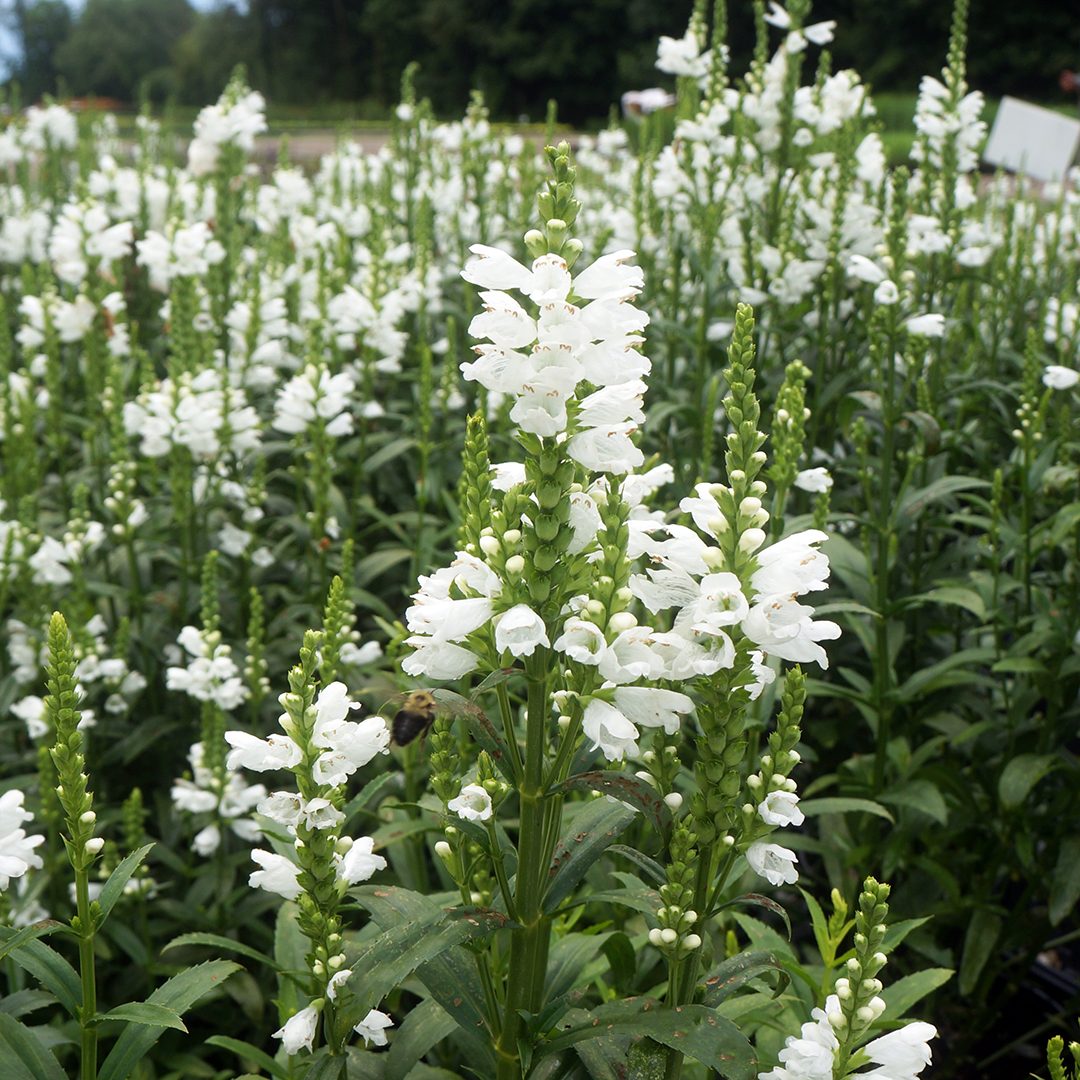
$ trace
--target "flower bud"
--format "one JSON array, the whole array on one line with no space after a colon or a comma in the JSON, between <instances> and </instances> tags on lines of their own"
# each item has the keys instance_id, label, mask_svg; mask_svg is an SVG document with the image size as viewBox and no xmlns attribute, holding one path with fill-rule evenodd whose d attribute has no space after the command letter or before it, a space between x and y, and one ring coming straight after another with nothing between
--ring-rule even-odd
<instances>
[{"instance_id":1,"label":"flower bud","mask_svg":"<svg viewBox=\"0 0 1080 1080\"><path fill-rule=\"evenodd\" d=\"M482 536L479 541L479 545L484 554L491 556L495 555L500 549L500 545L497 539L493 536Z\"/></svg>"},{"instance_id":2,"label":"flower bud","mask_svg":"<svg viewBox=\"0 0 1080 1080\"><path fill-rule=\"evenodd\" d=\"M100 837L94 837L86 841L84 847L85 851L88 855L95 856L101 852L105 843L104 839Z\"/></svg>"},{"instance_id":3,"label":"flower bud","mask_svg":"<svg viewBox=\"0 0 1080 1080\"><path fill-rule=\"evenodd\" d=\"M697 949L702 945L702 940L700 936L696 934L688 934L682 941L681 945L682 949L689 952Z\"/></svg>"},{"instance_id":4,"label":"flower bud","mask_svg":"<svg viewBox=\"0 0 1080 1080\"><path fill-rule=\"evenodd\" d=\"M667 945L672 945L677 941L678 937L677 931L670 927L662 929L660 933L662 942Z\"/></svg>"},{"instance_id":5,"label":"flower bud","mask_svg":"<svg viewBox=\"0 0 1080 1080\"><path fill-rule=\"evenodd\" d=\"M525 566L525 559L520 555L514 555L507 559L505 565L506 572L513 577L518 577L524 572Z\"/></svg>"},{"instance_id":6,"label":"flower bud","mask_svg":"<svg viewBox=\"0 0 1080 1080\"><path fill-rule=\"evenodd\" d=\"M435 854L441 859L445 861L452 857L452 849L449 843L445 840L441 840L436 843L434 847Z\"/></svg>"},{"instance_id":7,"label":"flower bud","mask_svg":"<svg viewBox=\"0 0 1080 1080\"><path fill-rule=\"evenodd\" d=\"M82 824L91 825L96 822L97 816L95 812L91 810L82 813L79 819Z\"/></svg>"},{"instance_id":8,"label":"flower bud","mask_svg":"<svg viewBox=\"0 0 1080 1080\"><path fill-rule=\"evenodd\" d=\"M625 611L613 614L608 621L608 629L613 633L617 634L637 626L637 619L631 612Z\"/></svg>"},{"instance_id":9,"label":"flower bud","mask_svg":"<svg viewBox=\"0 0 1080 1080\"><path fill-rule=\"evenodd\" d=\"M520 530L516 529L508 529L503 534L502 540L504 545L511 546L515 546L520 542L522 534Z\"/></svg>"},{"instance_id":10,"label":"flower bud","mask_svg":"<svg viewBox=\"0 0 1080 1080\"><path fill-rule=\"evenodd\" d=\"M659 928L654 928L649 932L648 939L651 944L656 947L661 947L663 943L662 932Z\"/></svg>"},{"instance_id":11,"label":"flower bud","mask_svg":"<svg viewBox=\"0 0 1080 1080\"><path fill-rule=\"evenodd\" d=\"M677 792L671 792L664 796L664 801L671 811L678 811L681 807L683 803L683 798L681 794Z\"/></svg>"}]
</instances>

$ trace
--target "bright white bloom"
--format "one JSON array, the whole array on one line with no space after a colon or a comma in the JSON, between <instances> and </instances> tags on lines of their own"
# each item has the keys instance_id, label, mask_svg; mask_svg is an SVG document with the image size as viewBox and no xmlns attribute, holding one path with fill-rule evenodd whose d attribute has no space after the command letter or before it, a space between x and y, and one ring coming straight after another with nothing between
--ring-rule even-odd
<instances>
[{"instance_id":1,"label":"bright white bloom","mask_svg":"<svg viewBox=\"0 0 1080 1080\"><path fill-rule=\"evenodd\" d=\"M458 797L448 802L447 806L449 810L455 813L464 820L480 822L489 820L493 813L491 795L480 784L468 784L463 786Z\"/></svg>"},{"instance_id":2,"label":"bright white bloom","mask_svg":"<svg viewBox=\"0 0 1080 1080\"><path fill-rule=\"evenodd\" d=\"M338 878L351 885L368 880L374 873L387 867L387 859L373 853L374 841L371 837L361 837L351 843L344 855L334 855Z\"/></svg>"},{"instance_id":3,"label":"bright white bloom","mask_svg":"<svg viewBox=\"0 0 1080 1080\"><path fill-rule=\"evenodd\" d=\"M759 816L766 824L783 827L790 825L799 826L805 821L804 813L798 808L798 795L793 792L779 790L770 792L758 807Z\"/></svg>"},{"instance_id":4,"label":"bright white bloom","mask_svg":"<svg viewBox=\"0 0 1080 1080\"><path fill-rule=\"evenodd\" d=\"M693 701L687 695L666 689L643 686L625 686L614 689L614 704L618 711L634 724L646 727L663 727L667 734L674 735L679 729L681 716L692 712L694 708Z\"/></svg>"},{"instance_id":5,"label":"bright white bloom","mask_svg":"<svg viewBox=\"0 0 1080 1080\"><path fill-rule=\"evenodd\" d=\"M22 826L32 820L32 814L23 808L24 792L12 788L0 796L0 892L7 890L12 878L21 878L31 867L40 869L43 865L42 857L33 850L45 842L45 837L40 834L28 836Z\"/></svg>"},{"instance_id":6,"label":"bright white bloom","mask_svg":"<svg viewBox=\"0 0 1080 1080\"><path fill-rule=\"evenodd\" d=\"M376 1009L371 1009L360 1022L354 1026L354 1031L364 1039L367 1045L382 1046L387 1045L388 1040L384 1030L394 1025L392 1019L386 1014Z\"/></svg>"},{"instance_id":7,"label":"bright white bloom","mask_svg":"<svg viewBox=\"0 0 1080 1080\"><path fill-rule=\"evenodd\" d=\"M264 740L242 731L229 731L224 734L226 740L232 748L227 759L228 769L242 768L257 772L290 769L300 763L302 756L301 748L290 738L284 734L274 733Z\"/></svg>"},{"instance_id":8,"label":"bright white bloom","mask_svg":"<svg viewBox=\"0 0 1080 1080\"><path fill-rule=\"evenodd\" d=\"M515 657L531 656L537 647L550 645L544 622L528 605L519 604L499 616L495 626L495 639L496 649L500 651L507 650Z\"/></svg>"},{"instance_id":9,"label":"bright white bloom","mask_svg":"<svg viewBox=\"0 0 1080 1080\"><path fill-rule=\"evenodd\" d=\"M312 1006L307 1006L288 1020L280 1029L273 1033L273 1038L280 1038L287 1054L293 1055L304 1049L311 1052L320 1017L319 1011Z\"/></svg>"},{"instance_id":10,"label":"bright white bloom","mask_svg":"<svg viewBox=\"0 0 1080 1080\"><path fill-rule=\"evenodd\" d=\"M1049 365L1045 368L1042 380L1043 384L1049 388L1056 390L1068 390L1080 383L1080 371L1058 365Z\"/></svg>"},{"instance_id":11,"label":"bright white bloom","mask_svg":"<svg viewBox=\"0 0 1080 1080\"><path fill-rule=\"evenodd\" d=\"M657 69L667 74L684 77L700 78L708 73L711 53L707 51L703 53L694 31L689 28L680 40L662 35L659 40L656 64Z\"/></svg>"},{"instance_id":12,"label":"bright white bloom","mask_svg":"<svg viewBox=\"0 0 1080 1080\"><path fill-rule=\"evenodd\" d=\"M254 849L251 853L252 860L262 868L249 874L249 885L254 888L262 888L290 900L296 900L302 891L297 879L299 868L288 858L260 849Z\"/></svg>"},{"instance_id":13,"label":"bright white bloom","mask_svg":"<svg viewBox=\"0 0 1080 1080\"><path fill-rule=\"evenodd\" d=\"M904 325L908 332L913 335L931 338L939 338L944 335L945 323L944 315L932 313L906 319Z\"/></svg>"},{"instance_id":14,"label":"bright white bloom","mask_svg":"<svg viewBox=\"0 0 1080 1080\"><path fill-rule=\"evenodd\" d=\"M620 711L610 704L600 699L591 699L586 706L583 717L583 732L592 742L592 749L600 749L609 762L623 760L628 754L636 754L637 748L638 729Z\"/></svg>"},{"instance_id":15,"label":"bright white bloom","mask_svg":"<svg viewBox=\"0 0 1080 1080\"><path fill-rule=\"evenodd\" d=\"M873 1063L881 1067L856 1074L856 1076L869 1080L916 1080L923 1068L931 1063L932 1055L928 1042L937 1036L937 1029L926 1022L910 1022L903 1027L871 1041L863 1049Z\"/></svg>"},{"instance_id":16,"label":"bright white bloom","mask_svg":"<svg viewBox=\"0 0 1080 1080\"><path fill-rule=\"evenodd\" d=\"M748 864L752 870L775 886L795 883L798 879L798 873L794 865L797 861L796 853L779 845L758 841L749 846L745 854Z\"/></svg>"},{"instance_id":17,"label":"bright white bloom","mask_svg":"<svg viewBox=\"0 0 1080 1080\"><path fill-rule=\"evenodd\" d=\"M833 480L827 469L823 466L799 471L793 485L801 490L813 493L820 493L830 490L833 485Z\"/></svg>"},{"instance_id":18,"label":"bright white bloom","mask_svg":"<svg viewBox=\"0 0 1080 1080\"><path fill-rule=\"evenodd\" d=\"M833 1068L835 1052L840 1046L829 1017L839 1011L839 1001L835 994L830 996L824 1009L814 1009L811 1015L813 1019L803 1024L799 1036L789 1036L778 1056L781 1064L778 1068L759 1074L758 1080L833 1080Z\"/></svg>"},{"instance_id":19,"label":"bright white bloom","mask_svg":"<svg viewBox=\"0 0 1080 1080\"><path fill-rule=\"evenodd\" d=\"M355 390L355 379L345 372L332 376L326 368L311 364L282 387L277 396L273 425L275 429L290 434L305 433L318 417L323 421L326 433L333 437L349 435L354 429L349 399Z\"/></svg>"}]
</instances>

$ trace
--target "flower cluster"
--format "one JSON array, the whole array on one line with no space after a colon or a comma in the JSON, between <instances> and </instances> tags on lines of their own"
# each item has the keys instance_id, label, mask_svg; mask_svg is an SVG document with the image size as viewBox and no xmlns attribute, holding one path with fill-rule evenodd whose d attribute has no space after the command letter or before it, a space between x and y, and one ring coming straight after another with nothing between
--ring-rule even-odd
<instances>
[{"instance_id":1,"label":"flower cluster","mask_svg":"<svg viewBox=\"0 0 1080 1080\"><path fill-rule=\"evenodd\" d=\"M23 826L32 820L32 814L23 807L24 792L12 788L0 796L0 893L8 889L11 879L20 878L31 868L41 868L44 860L33 850L44 843L45 836L38 834L28 836Z\"/></svg>"}]
</instances>

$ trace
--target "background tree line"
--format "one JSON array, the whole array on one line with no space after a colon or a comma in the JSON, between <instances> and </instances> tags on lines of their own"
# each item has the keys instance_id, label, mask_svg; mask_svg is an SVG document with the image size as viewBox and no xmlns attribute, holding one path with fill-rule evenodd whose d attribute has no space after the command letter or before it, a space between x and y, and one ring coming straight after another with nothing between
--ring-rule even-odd
<instances>
[{"instance_id":1,"label":"background tree line","mask_svg":"<svg viewBox=\"0 0 1080 1080\"><path fill-rule=\"evenodd\" d=\"M693 0L583 0L577 4L559 0L250 0L197 11L187 0L88 0L76 11L67 0L9 0L3 7L17 47L10 65L25 102L46 94L97 95L134 103L144 94L157 103L201 104L217 95L235 64L246 64L251 81L275 103L304 106L348 102L359 112L377 116L396 101L401 72L412 59L421 63L417 87L445 115L460 114L473 87L482 89L496 117L541 116L549 97L559 101L561 117L574 123L604 117L623 90L657 84L664 79L652 66L659 34L681 35ZM1055 100L1057 72L1066 67L1080 67L1080 9L1065 0L1030 7L1007 0L973 0L970 31L971 83L986 92ZM944 60L951 4L943 0L817 0L814 19L836 18L840 24L833 50L833 68L853 66L877 89L913 92L922 73ZM752 48L753 20L750 0L728 0L734 68L740 71Z\"/></svg>"}]
</instances>

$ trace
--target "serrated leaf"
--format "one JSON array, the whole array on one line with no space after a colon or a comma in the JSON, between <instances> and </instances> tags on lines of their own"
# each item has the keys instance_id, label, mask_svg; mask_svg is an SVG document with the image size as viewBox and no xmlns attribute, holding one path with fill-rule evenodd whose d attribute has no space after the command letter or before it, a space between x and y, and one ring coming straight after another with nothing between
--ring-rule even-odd
<instances>
[{"instance_id":1,"label":"serrated leaf","mask_svg":"<svg viewBox=\"0 0 1080 1080\"><path fill-rule=\"evenodd\" d=\"M705 992L701 1004L707 1007L714 1008L747 982L759 975L771 970L779 971L782 976L780 984L781 989L787 982L789 977L779 957L770 952L744 952L725 960L715 967L707 976L704 983Z\"/></svg>"},{"instance_id":2,"label":"serrated leaf","mask_svg":"<svg viewBox=\"0 0 1080 1080\"><path fill-rule=\"evenodd\" d=\"M1010 760L1003 770L999 780L998 791L1001 803L1007 809L1016 809L1025 801L1036 784L1057 767L1060 763L1060 758L1054 754L1020 754Z\"/></svg>"},{"instance_id":3,"label":"serrated leaf","mask_svg":"<svg viewBox=\"0 0 1080 1080\"><path fill-rule=\"evenodd\" d=\"M917 517L929 506L964 492L991 486L987 481L971 477L955 476L943 476L920 488L907 490L900 499L894 510L894 519L909 521Z\"/></svg>"},{"instance_id":4,"label":"serrated leaf","mask_svg":"<svg viewBox=\"0 0 1080 1080\"><path fill-rule=\"evenodd\" d=\"M240 968L236 963L216 959L188 969L174 976L152 993L147 1000L150 1004L158 1004L182 1014ZM163 1028L134 1024L128 1026L120 1036L99 1070L98 1080L127 1080L135 1066L149 1051L160 1037Z\"/></svg>"},{"instance_id":5,"label":"serrated leaf","mask_svg":"<svg viewBox=\"0 0 1080 1080\"><path fill-rule=\"evenodd\" d=\"M907 598L901 607L913 607L928 603L956 606L963 608L981 620L986 619L986 607L982 597L972 589L956 586L943 586L920 594Z\"/></svg>"},{"instance_id":6,"label":"serrated leaf","mask_svg":"<svg viewBox=\"0 0 1080 1080\"><path fill-rule=\"evenodd\" d=\"M1065 839L1062 843L1054 870L1051 876L1049 903L1049 918L1052 925L1057 925L1070 914L1080 899L1080 837L1073 836Z\"/></svg>"},{"instance_id":7,"label":"serrated leaf","mask_svg":"<svg viewBox=\"0 0 1080 1080\"><path fill-rule=\"evenodd\" d=\"M596 791L630 804L644 814L658 833L663 837L671 827L671 810L656 789L639 777L605 770L596 770L571 776L555 788L556 792L576 790L589 792Z\"/></svg>"},{"instance_id":8,"label":"serrated leaf","mask_svg":"<svg viewBox=\"0 0 1080 1080\"><path fill-rule=\"evenodd\" d=\"M266 965L275 970L279 970L273 958L251 946L217 934L197 932L180 935L169 942L161 949L162 953L172 949L188 946L207 946L216 949L232 952Z\"/></svg>"},{"instance_id":9,"label":"serrated leaf","mask_svg":"<svg viewBox=\"0 0 1080 1080\"><path fill-rule=\"evenodd\" d=\"M868 799L853 797L824 797L800 800L799 807L807 817L819 816L829 814L839 814L856 812L873 814L893 823L895 819L889 811L879 803Z\"/></svg>"},{"instance_id":10,"label":"serrated leaf","mask_svg":"<svg viewBox=\"0 0 1080 1080\"><path fill-rule=\"evenodd\" d=\"M569 1029L557 1024L561 1031L537 1047L537 1058L561 1051L583 1040L623 1033L649 1038L679 1051L731 1080L751 1080L758 1064L752 1046L733 1023L700 1004L676 1008L661 1007L651 998L631 998L599 1006L589 1011L584 1022L574 1019Z\"/></svg>"},{"instance_id":11,"label":"serrated leaf","mask_svg":"<svg viewBox=\"0 0 1080 1080\"><path fill-rule=\"evenodd\" d=\"M50 991L70 1014L76 1018L81 1005L82 997L81 984L78 975L68 962L43 942L34 940L21 945L10 954L12 959ZM7 942L19 932L10 928L0 927L0 941Z\"/></svg>"},{"instance_id":12,"label":"serrated leaf","mask_svg":"<svg viewBox=\"0 0 1080 1080\"><path fill-rule=\"evenodd\" d=\"M0 1074L6 1080L67 1080L64 1072L51 1052L41 1043L33 1032L8 1013L0 1013Z\"/></svg>"},{"instance_id":13,"label":"serrated leaf","mask_svg":"<svg viewBox=\"0 0 1080 1080\"><path fill-rule=\"evenodd\" d=\"M279 1018L283 1021L297 1012L306 1004L306 997L302 997L299 986L289 973L295 973L306 979L308 969L306 959L308 944L297 924L298 908L294 902L288 900L279 908L275 922L274 955L275 965L280 974L278 981L278 996Z\"/></svg>"},{"instance_id":14,"label":"serrated leaf","mask_svg":"<svg viewBox=\"0 0 1080 1080\"><path fill-rule=\"evenodd\" d=\"M123 894L124 887L143 862L146 856L155 845L150 843L132 852L119 863L110 875L101 892L99 899L101 911L98 925L100 926L108 917L116 903Z\"/></svg>"},{"instance_id":15,"label":"serrated leaf","mask_svg":"<svg viewBox=\"0 0 1080 1080\"><path fill-rule=\"evenodd\" d=\"M95 1018L95 1023L110 1021L126 1021L131 1023L178 1030L186 1033L188 1029L178 1014L172 1009L162 1005L148 1001L123 1004Z\"/></svg>"},{"instance_id":16,"label":"serrated leaf","mask_svg":"<svg viewBox=\"0 0 1080 1080\"><path fill-rule=\"evenodd\" d=\"M282 1080L289 1080L289 1074L286 1068L260 1049L244 1041L225 1036L216 1035L209 1037L205 1042L209 1045L217 1046L230 1051L242 1059L253 1062L272 1076Z\"/></svg>"},{"instance_id":17,"label":"serrated leaf","mask_svg":"<svg viewBox=\"0 0 1080 1080\"><path fill-rule=\"evenodd\" d=\"M14 950L19 948L27 943L59 931L70 929L67 924L51 919L46 919L20 929L0 945L0 959L4 958Z\"/></svg>"},{"instance_id":18,"label":"serrated leaf","mask_svg":"<svg viewBox=\"0 0 1080 1080\"><path fill-rule=\"evenodd\" d=\"M504 738L485 711L474 702L450 690L441 688L431 691L440 707L464 718L478 744L487 752L498 769L512 785L516 785L517 781L512 768L509 749Z\"/></svg>"},{"instance_id":19,"label":"serrated leaf","mask_svg":"<svg viewBox=\"0 0 1080 1080\"><path fill-rule=\"evenodd\" d=\"M612 844L608 849L609 854L623 857L645 872L654 881L661 886L667 882L666 872L659 862L651 857L629 846L618 844Z\"/></svg>"},{"instance_id":20,"label":"serrated leaf","mask_svg":"<svg viewBox=\"0 0 1080 1080\"><path fill-rule=\"evenodd\" d=\"M26 989L0 997L0 1011L15 1017L21 1017L39 1009L56 1004L56 998L46 991Z\"/></svg>"},{"instance_id":21,"label":"serrated leaf","mask_svg":"<svg viewBox=\"0 0 1080 1080\"><path fill-rule=\"evenodd\" d=\"M571 893L602 852L614 842L637 816L635 812L617 801L601 798L584 804L567 822L553 856L544 903L545 912L550 913Z\"/></svg>"},{"instance_id":22,"label":"serrated leaf","mask_svg":"<svg viewBox=\"0 0 1080 1080\"><path fill-rule=\"evenodd\" d=\"M754 906L763 908L777 915L783 920L789 941L792 934L790 919L785 908L770 897L755 893L747 893L734 898L720 905L720 909L741 906Z\"/></svg>"}]
</instances>

